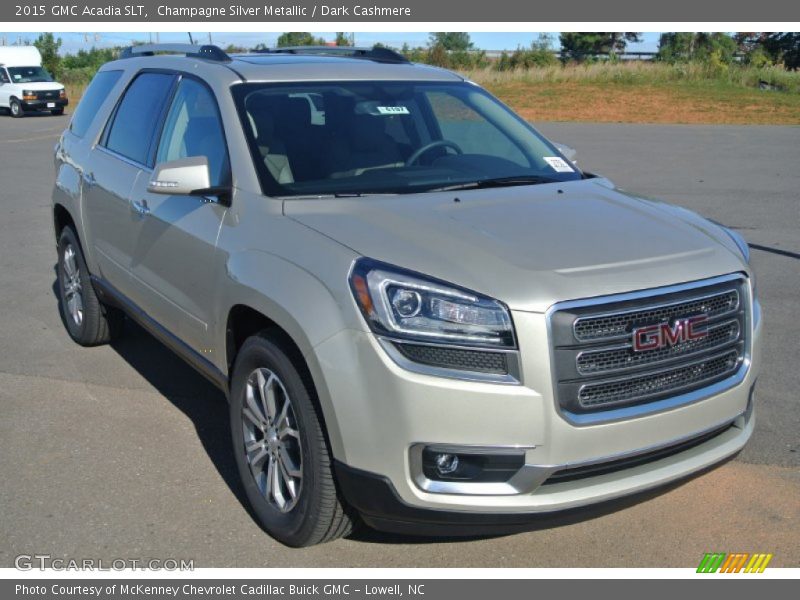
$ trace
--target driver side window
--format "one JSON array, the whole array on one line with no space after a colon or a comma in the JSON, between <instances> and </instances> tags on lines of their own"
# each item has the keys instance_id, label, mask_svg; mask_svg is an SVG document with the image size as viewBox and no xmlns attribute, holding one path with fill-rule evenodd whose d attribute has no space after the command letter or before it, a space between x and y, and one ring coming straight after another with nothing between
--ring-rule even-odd
<instances>
[{"instance_id":1,"label":"driver side window","mask_svg":"<svg viewBox=\"0 0 800 600\"><path fill-rule=\"evenodd\" d=\"M204 155L208 159L211 187L228 185L231 179L230 166L224 133L216 101L208 88L194 79L184 77L180 82L166 119L156 159L156 164L179 159Z\"/></svg>"},{"instance_id":2,"label":"driver side window","mask_svg":"<svg viewBox=\"0 0 800 600\"><path fill-rule=\"evenodd\" d=\"M10 80L7 73L5 68L0 68L0 83L8 83L11 81Z\"/></svg>"},{"instance_id":3,"label":"driver side window","mask_svg":"<svg viewBox=\"0 0 800 600\"><path fill-rule=\"evenodd\" d=\"M520 149L515 146L508 137L500 132L494 125L457 97L444 92L433 91L426 94L432 110L438 123L443 139L455 142L465 154L478 154L489 155L512 161L524 167L529 167L529 162Z\"/></svg>"}]
</instances>

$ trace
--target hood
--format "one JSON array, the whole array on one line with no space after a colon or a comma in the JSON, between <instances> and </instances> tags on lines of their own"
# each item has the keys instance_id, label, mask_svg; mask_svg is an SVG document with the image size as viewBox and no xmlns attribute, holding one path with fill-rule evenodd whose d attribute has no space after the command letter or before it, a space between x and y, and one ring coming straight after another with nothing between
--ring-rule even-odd
<instances>
[{"instance_id":1,"label":"hood","mask_svg":"<svg viewBox=\"0 0 800 600\"><path fill-rule=\"evenodd\" d=\"M746 265L732 241L718 226L683 209L640 199L607 187L601 179L574 182L493 189L376 197L285 201L284 212L289 217L345 245L360 254L448 281L501 300L515 310L543 312L554 302L664 286L745 270Z\"/></svg>"},{"instance_id":2,"label":"hood","mask_svg":"<svg viewBox=\"0 0 800 600\"><path fill-rule=\"evenodd\" d=\"M57 90L59 91L64 88L63 84L54 81L52 82L36 82L24 83L12 82L12 84L26 90L41 91Z\"/></svg>"}]
</instances>

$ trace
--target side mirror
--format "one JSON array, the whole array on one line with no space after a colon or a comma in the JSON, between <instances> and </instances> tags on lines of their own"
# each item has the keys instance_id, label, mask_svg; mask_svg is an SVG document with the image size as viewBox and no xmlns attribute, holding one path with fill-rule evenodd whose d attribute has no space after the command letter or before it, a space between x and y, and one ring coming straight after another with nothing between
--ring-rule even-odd
<instances>
[{"instance_id":1,"label":"side mirror","mask_svg":"<svg viewBox=\"0 0 800 600\"><path fill-rule=\"evenodd\" d=\"M217 196L223 199L228 197L231 191L229 187L211 187L210 182L210 173L207 156L195 156L166 162L156 165L152 177L147 187L147 191L151 193L170 195Z\"/></svg>"}]
</instances>

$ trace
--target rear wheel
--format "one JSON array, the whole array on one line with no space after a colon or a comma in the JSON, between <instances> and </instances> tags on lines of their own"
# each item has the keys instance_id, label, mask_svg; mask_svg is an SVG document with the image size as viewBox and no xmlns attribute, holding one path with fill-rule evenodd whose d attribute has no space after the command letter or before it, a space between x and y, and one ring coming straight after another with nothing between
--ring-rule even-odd
<instances>
[{"instance_id":1,"label":"rear wheel","mask_svg":"<svg viewBox=\"0 0 800 600\"><path fill-rule=\"evenodd\" d=\"M19 101L13 98L10 102L10 112L12 117L19 118L24 116L24 111Z\"/></svg>"},{"instance_id":2,"label":"rear wheel","mask_svg":"<svg viewBox=\"0 0 800 600\"><path fill-rule=\"evenodd\" d=\"M342 537L351 531L353 522L345 503L336 489L331 460L311 381L302 376L289 355L279 343L266 332L250 338L243 344L235 363L231 391L230 418L235 457L246 494L255 515L264 529L277 540L294 547L308 546Z\"/></svg>"},{"instance_id":3,"label":"rear wheel","mask_svg":"<svg viewBox=\"0 0 800 600\"><path fill-rule=\"evenodd\" d=\"M63 229L59 239L58 250L58 284L61 308L68 333L75 342L84 346L93 346L107 343L121 332L124 316L119 310L102 304L94 291L83 254L75 232L68 226Z\"/></svg>"}]
</instances>

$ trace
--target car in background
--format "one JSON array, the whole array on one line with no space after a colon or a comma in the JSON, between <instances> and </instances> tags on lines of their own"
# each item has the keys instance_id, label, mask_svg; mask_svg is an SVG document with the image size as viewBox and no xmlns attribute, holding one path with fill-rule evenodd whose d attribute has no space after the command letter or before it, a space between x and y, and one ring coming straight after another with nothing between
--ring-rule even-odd
<instances>
[{"instance_id":1,"label":"car in background","mask_svg":"<svg viewBox=\"0 0 800 600\"><path fill-rule=\"evenodd\" d=\"M46 111L53 115L62 115L68 102L64 85L55 81L42 65L41 53L35 46L0 46L0 109L6 109L14 117L19 118L30 112L41 112Z\"/></svg>"}]
</instances>

